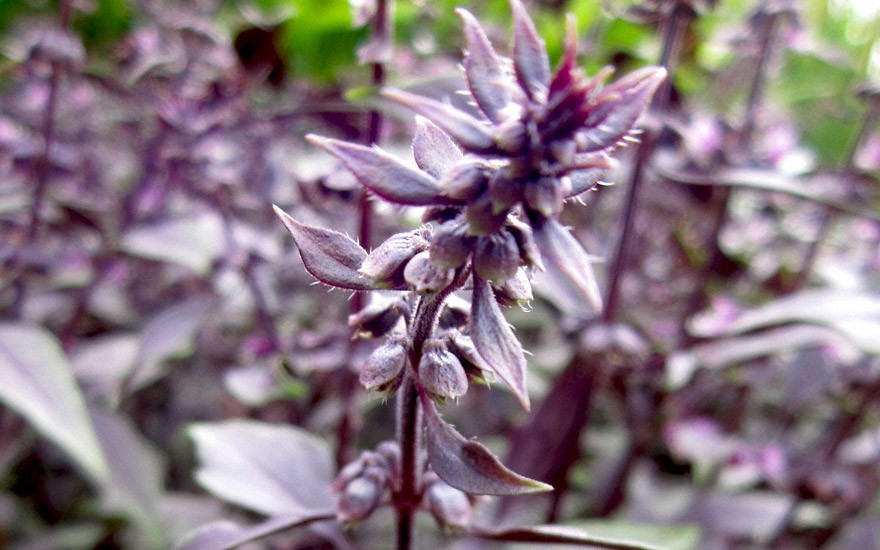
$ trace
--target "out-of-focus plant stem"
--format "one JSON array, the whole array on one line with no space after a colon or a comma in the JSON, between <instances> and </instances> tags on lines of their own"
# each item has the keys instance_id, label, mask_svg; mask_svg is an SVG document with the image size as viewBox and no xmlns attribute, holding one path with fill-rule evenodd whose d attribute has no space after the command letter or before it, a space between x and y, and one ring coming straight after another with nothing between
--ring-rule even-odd
<instances>
[{"instance_id":1,"label":"out-of-focus plant stem","mask_svg":"<svg viewBox=\"0 0 880 550\"><path fill-rule=\"evenodd\" d=\"M819 250L829 233L834 221L837 217L834 211L827 209L823 212L818 224L815 238L809 245L803 257L800 269L792 285L792 289L800 289L806 285L813 270ZM880 98L873 97L868 99L869 104L861 121L859 130L854 137L846 156L843 161L843 170L846 177L851 177L855 171L855 157L860 146L873 124L880 116Z\"/></svg>"},{"instance_id":2,"label":"out-of-focus plant stem","mask_svg":"<svg viewBox=\"0 0 880 550\"><path fill-rule=\"evenodd\" d=\"M719 241L720 234L728 219L728 209L732 194L731 188L723 187L714 195L712 227L707 242L710 252L707 260L698 274L693 293L687 303L679 324L680 345L687 346L694 343L694 339L687 332L687 321L705 306L708 294L709 285L716 267L723 257ZM773 56L773 51L779 29L779 14L775 12L767 13L761 29L759 57L749 90L743 123L739 136L739 146L741 151L748 152L751 147L752 136L763 97L769 64Z\"/></svg>"},{"instance_id":3,"label":"out-of-focus plant stem","mask_svg":"<svg viewBox=\"0 0 880 550\"><path fill-rule=\"evenodd\" d=\"M617 321L620 307L620 289L628 258L637 211L640 188L643 180L643 172L650 160L656 144L656 137L653 132L648 131L636 148L634 165L624 204L623 219L617 249L612 262L608 279L606 302L601 319L606 323L611 324ZM651 109L654 113L663 113L670 97L673 70L685 31L695 16L692 8L682 3L676 2L666 19L663 34L663 44L659 62L668 72L668 77L655 94Z\"/></svg>"},{"instance_id":4,"label":"out-of-focus plant stem","mask_svg":"<svg viewBox=\"0 0 880 550\"><path fill-rule=\"evenodd\" d=\"M58 104L58 97L63 71L62 64L52 59L48 85L48 91L42 129L43 148L35 169L35 179L34 194L30 210L30 222L27 236L28 242L36 238L41 222L41 211L46 192L51 166L51 151L55 137L55 121ZM62 1L59 6L58 27L63 31L67 29L69 25L72 7L70 1Z\"/></svg>"},{"instance_id":5,"label":"out-of-focus plant stem","mask_svg":"<svg viewBox=\"0 0 880 550\"><path fill-rule=\"evenodd\" d=\"M55 137L55 122L58 105L58 96L64 69L61 63L53 59L50 63L50 70L45 110L41 128L42 140L42 151L37 159L34 174L34 188L29 214L29 223L25 237L26 245L19 249L23 251L36 240L41 226L41 213L45 199L51 168L51 153ZM15 317L20 316L21 308L24 304L27 287L23 277L18 277L14 284L15 296L12 305L12 310ZM60 2L57 26L64 32L69 26L72 8L70 0L64 0Z\"/></svg>"},{"instance_id":6,"label":"out-of-focus plant stem","mask_svg":"<svg viewBox=\"0 0 880 550\"><path fill-rule=\"evenodd\" d=\"M620 302L620 289L628 258L636 216L640 189L644 178L644 171L648 166L656 145L656 133L648 130L637 147L634 164L625 201L621 234L610 272L606 302L602 317L603 322L610 325L618 321ZM697 16L692 7L682 2L676 2L666 17L663 30L663 45L659 62L668 72L667 80L656 93L652 105L652 111L659 114L664 112L670 98L673 74L683 39L688 28ZM612 513L623 501L625 484L633 467L644 452L644 443L638 435L631 430L629 442L612 475L597 498L598 515L603 517Z\"/></svg>"},{"instance_id":7,"label":"out-of-focus plant stem","mask_svg":"<svg viewBox=\"0 0 880 550\"><path fill-rule=\"evenodd\" d=\"M359 385L357 375L347 370L342 374L341 389L343 405L343 413L337 431L336 463L339 469L352 458L352 448L356 427L359 423L359 413L355 401ZM358 234L359 243L368 250L371 246L372 236L372 219L373 215L370 197L366 191L362 189L358 202L359 219ZM389 0L377 0L376 11L371 20L371 35L375 37L390 33L392 2ZM371 110L368 115L368 124L365 141L367 145L379 144L383 125L383 114L377 110ZM371 63L371 86L378 90L385 84L385 68L383 62ZM355 293L350 303L351 314L360 311L365 305L366 293Z\"/></svg>"}]
</instances>

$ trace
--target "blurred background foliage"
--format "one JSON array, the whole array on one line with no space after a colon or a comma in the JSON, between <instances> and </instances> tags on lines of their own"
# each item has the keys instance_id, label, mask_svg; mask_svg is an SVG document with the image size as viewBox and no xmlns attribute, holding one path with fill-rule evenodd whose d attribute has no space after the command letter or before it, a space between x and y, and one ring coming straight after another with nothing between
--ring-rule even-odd
<instances>
[{"instance_id":1,"label":"blurred background foliage","mask_svg":"<svg viewBox=\"0 0 880 550\"><path fill-rule=\"evenodd\" d=\"M792 111L805 140L822 163L839 164L849 151L861 106L851 94L857 85L880 78L880 4L864 0L803 0L802 19L789 29L785 38L789 46L776 72L778 78L769 86L772 98ZM288 76L322 85L364 82L365 69L357 63L356 47L366 39L367 30L353 26L353 13L364 0L225 0L215 17L233 40L250 30L250 43L243 39L236 43L250 56L278 56ZM563 13L574 13L579 30L590 38L592 49L586 53L586 70L591 74L607 63L623 66L648 64L656 58L659 47L652 24L633 21L628 12L639 3L632 0L543 0L533 14L554 60L560 55L564 32ZM714 76L721 69L737 62L738 52L727 41L753 6L746 0L722 0L701 15L676 74L676 84L683 95L702 89L697 97L719 112L730 114L743 105L742 89ZM395 41L416 56L457 55L462 45L461 27L453 8L463 5L496 29L508 28L510 15L506 0L397 0L395 12ZM150 16L132 0L84 0L75 4L72 26L88 50L94 70L102 65L102 56L110 56L128 30ZM57 2L34 0L0 0L0 41L23 19L57 12ZM0 50L0 66L10 66L9 54Z\"/></svg>"},{"instance_id":2,"label":"blurred background foliage","mask_svg":"<svg viewBox=\"0 0 880 550\"><path fill-rule=\"evenodd\" d=\"M96 366L76 374L87 380L119 377L125 382L109 400L120 415L93 419L121 450L158 447L160 452L133 451L125 458L133 489L118 481L106 490L114 504L99 512L73 471L42 445L24 460L0 455L0 471L11 464L20 470L13 491L36 496L27 522L8 512L10 499L0 500L0 527L49 534L27 548L90 547L75 541L107 539L133 516L152 542L129 547L164 547L170 525L184 523L181 507L220 516L194 494L191 449L178 429L194 420L250 415L283 423L312 414L308 427L332 425L341 402L332 398L335 339L318 332L345 315L345 297L313 290L268 204L273 201L315 209L330 225L350 223L353 187L299 142L311 130L362 139L365 106L374 106L368 67L358 63L357 50L369 36L355 16L364 0L71 0L70 27L85 48L84 64L69 73L71 83L57 112L63 154L77 153L90 172L60 155L52 183L59 192L42 240L23 238L34 165L38 167L48 71L38 62L27 65L28 30L58 20L59 1L0 0L0 113L16 124L0 119L0 151L10 143L6 173L18 175L18 185L0 205L4 230L39 252L22 270L22 286L37 305L26 320L38 320L60 336L66 352L81 348L73 363ZM869 0L801 0L799 20L781 27L782 53L773 57L762 107L763 140L777 140L780 149L801 151L785 169L797 174L846 163L867 107L853 94L862 85L880 82L880 2ZM675 72L675 101L686 103L685 113L733 126L743 119L757 48L747 28L756 0L704 0L709 6L689 29ZM501 52L508 53L510 18L508 0L397 0L394 8L396 56L387 66L389 83L449 95L440 80L455 72L464 40L455 7L464 6L476 14ZM661 34L649 15L634 17L634 8L663 5L665 0L535 0L528 3L554 61L561 55L566 13L574 13L583 43L581 62L589 75L610 64L624 72L658 61ZM767 227L767 210L798 212L789 197L775 198L733 217L761 223L732 271L758 264L758 253L778 259L811 239L814 225L801 223L782 239ZM518 421L484 394L462 404L461 424L491 445L504 446L503 433ZM673 233L687 257L681 260L664 248L662 257L684 264L661 282L687 285L692 279L675 279L707 262L702 227ZM658 230L690 222L677 208L694 208L694 219L707 217L697 189L669 195L676 209L659 200L661 214L648 232L655 242ZM604 402L589 442L596 456L608 456L624 432L617 410ZM535 356L534 382L540 395L566 359L555 334ZM155 50L194 29L163 70L164 52L146 52L143 69L126 65L138 29L143 41ZM360 445L391 437L390 406L367 409ZM524 338L555 326L552 311L539 303L532 314L509 313ZM300 334L311 339L312 365L300 355L295 378L284 367ZM110 352L150 365L148 379L132 381L125 361L106 369ZM668 321L668 312L633 302L640 327ZM869 225L841 228L838 248L848 248L854 234L871 247ZM183 297L225 296L232 311L209 317L205 302ZM594 463L583 461L573 470L574 486L590 485ZM711 382L739 387L748 376L738 371ZM862 168L875 174L880 163L880 140L876 146ZM592 248L604 252L609 232L581 231L582 235L598 234ZM689 528L672 534L693 549L697 535ZM233 49L255 82L235 73ZM87 304L90 292L109 298L110 306ZM43 523L67 526L67 532L43 530ZM0 178L0 192L15 187L17 182ZM224 244L217 235L244 230ZM99 106L82 118L76 106ZM277 399L298 407L265 407ZM643 537L654 543L663 537L654 530ZM238 304L250 290L255 304ZM59 302L78 314L57 313ZM501 401L509 395L497 390L490 398ZM15 288L2 282L3 299ZM783 133L766 131L778 120ZM122 301L122 315L107 314ZM660 304L677 289L660 292ZM260 304L260 287L269 299Z\"/></svg>"}]
</instances>

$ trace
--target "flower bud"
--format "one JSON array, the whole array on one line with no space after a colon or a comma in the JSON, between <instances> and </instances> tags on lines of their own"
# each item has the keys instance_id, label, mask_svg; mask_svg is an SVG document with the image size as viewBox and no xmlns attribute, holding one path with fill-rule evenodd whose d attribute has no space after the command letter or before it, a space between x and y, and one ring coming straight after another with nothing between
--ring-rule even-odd
<instances>
[{"instance_id":1,"label":"flower bud","mask_svg":"<svg viewBox=\"0 0 880 550\"><path fill-rule=\"evenodd\" d=\"M509 218L506 228L515 239L519 248L520 260L527 266L536 268L543 271L545 269L541 259L541 255L530 226L514 218Z\"/></svg>"},{"instance_id":2,"label":"flower bud","mask_svg":"<svg viewBox=\"0 0 880 550\"><path fill-rule=\"evenodd\" d=\"M522 122L518 117L512 117L503 121L495 127L494 136L495 142L499 149L510 154L516 154L522 152L528 143L529 138L526 126Z\"/></svg>"},{"instance_id":3,"label":"flower bud","mask_svg":"<svg viewBox=\"0 0 880 550\"><path fill-rule=\"evenodd\" d=\"M442 340L432 339L425 342L423 353L419 366L419 376L425 388L433 397L443 399L460 397L466 392L468 384L466 374L462 365L458 358L448 350Z\"/></svg>"},{"instance_id":4,"label":"flower bud","mask_svg":"<svg viewBox=\"0 0 880 550\"><path fill-rule=\"evenodd\" d=\"M464 216L468 226L468 233L471 235L488 235L497 232L502 226L507 216L507 210L500 211L496 211L490 196L486 194L476 200L465 207L464 212Z\"/></svg>"},{"instance_id":5,"label":"flower bud","mask_svg":"<svg viewBox=\"0 0 880 550\"><path fill-rule=\"evenodd\" d=\"M434 292L449 286L453 281L455 273L453 269L442 269L432 262L428 251L424 251L419 253L408 262L404 271L404 275L407 282L417 292L421 294L425 293Z\"/></svg>"},{"instance_id":6,"label":"flower bud","mask_svg":"<svg viewBox=\"0 0 880 550\"><path fill-rule=\"evenodd\" d=\"M421 228L412 231L395 234L385 241L371 252L364 260L359 270L361 275L384 287L404 290L406 286L403 274L406 263L414 256L428 247L427 237L429 236L425 228Z\"/></svg>"},{"instance_id":7,"label":"flower bud","mask_svg":"<svg viewBox=\"0 0 880 550\"><path fill-rule=\"evenodd\" d=\"M571 164L577 151L577 143L571 139L562 139L553 142L550 147L553 156L560 164L567 165Z\"/></svg>"},{"instance_id":8,"label":"flower bud","mask_svg":"<svg viewBox=\"0 0 880 550\"><path fill-rule=\"evenodd\" d=\"M492 206L492 213L497 214L506 212L520 202L523 197L523 186L520 180L510 177L507 170L499 170L494 172L488 183L488 194L490 198Z\"/></svg>"},{"instance_id":9,"label":"flower bud","mask_svg":"<svg viewBox=\"0 0 880 550\"><path fill-rule=\"evenodd\" d=\"M518 304L522 302L529 302L534 298L531 285L527 273L521 268L516 271L515 275L494 288L495 292L495 296L500 305L507 305Z\"/></svg>"},{"instance_id":10,"label":"flower bud","mask_svg":"<svg viewBox=\"0 0 880 550\"><path fill-rule=\"evenodd\" d=\"M478 238L474 258L474 266L479 276L497 285L501 285L516 274L521 262L519 251L515 238L507 231L502 232Z\"/></svg>"},{"instance_id":11,"label":"flower bud","mask_svg":"<svg viewBox=\"0 0 880 550\"><path fill-rule=\"evenodd\" d=\"M376 453L384 458L386 462L388 470L388 479L393 480L398 480L400 474L401 452L398 442L393 441L385 441L376 446Z\"/></svg>"},{"instance_id":12,"label":"flower bud","mask_svg":"<svg viewBox=\"0 0 880 550\"><path fill-rule=\"evenodd\" d=\"M409 311L409 305L404 301L399 299L390 301L378 300L370 304L348 318L348 324L359 335L370 338L375 338L383 336L396 326L402 314Z\"/></svg>"},{"instance_id":13,"label":"flower bud","mask_svg":"<svg viewBox=\"0 0 880 550\"><path fill-rule=\"evenodd\" d=\"M459 219L455 219L443 223L434 233L430 245L429 252L431 261L441 268L453 269L459 267L465 263L473 249L475 239L468 234L468 225Z\"/></svg>"},{"instance_id":14,"label":"flower bud","mask_svg":"<svg viewBox=\"0 0 880 550\"><path fill-rule=\"evenodd\" d=\"M445 340L450 350L458 357L462 364L469 379L479 382L488 382L494 379L494 373L487 363L479 354L470 337L457 330L449 330L446 336ZM487 373L493 373L488 376Z\"/></svg>"},{"instance_id":15,"label":"flower bud","mask_svg":"<svg viewBox=\"0 0 880 550\"><path fill-rule=\"evenodd\" d=\"M561 184L557 178L544 177L535 182L531 182L526 185L523 193L526 204L530 209L539 213L546 218L554 217L560 212L564 198Z\"/></svg>"},{"instance_id":16,"label":"flower bud","mask_svg":"<svg viewBox=\"0 0 880 550\"><path fill-rule=\"evenodd\" d=\"M456 295L452 295L447 299L438 319L438 327L442 329L458 328L467 325L471 310L470 303Z\"/></svg>"},{"instance_id":17,"label":"flower bud","mask_svg":"<svg viewBox=\"0 0 880 550\"><path fill-rule=\"evenodd\" d=\"M330 487L331 492L336 493L340 492L353 480L362 475L366 467L366 462L364 452L358 458L342 467Z\"/></svg>"},{"instance_id":18,"label":"flower bud","mask_svg":"<svg viewBox=\"0 0 880 550\"><path fill-rule=\"evenodd\" d=\"M454 165L445 172L439 183L440 188L444 195L456 199L466 201L474 200L485 191L488 180L484 163L472 157L467 157Z\"/></svg>"},{"instance_id":19,"label":"flower bud","mask_svg":"<svg viewBox=\"0 0 880 550\"><path fill-rule=\"evenodd\" d=\"M449 485L441 480L436 480L426 491L425 498L428 509L440 527L446 531L464 531L470 524L472 513L472 505L466 493Z\"/></svg>"},{"instance_id":20,"label":"flower bud","mask_svg":"<svg viewBox=\"0 0 880 550\"><path fill-rule=\"evenodd\" d=\"M342 491L337 502L336 508L337 518L340 522L346 523L359 522L367 518L378 506L384 493L385 481L375 476L362 475L349 482Z\"/></svg>"},{"instance_id":21,"label":"flower bud","mask_svg":"<svg viewBox=\"0 0 880 550\"><path fill-rule=\"evenodd\" d=\"M407 356L407 348L404 337L392 336L391 338L373 351L362 366L360 377L360 382L366 389L381 391L392 390L400 383Z\"/></svg>"}]
</instances>

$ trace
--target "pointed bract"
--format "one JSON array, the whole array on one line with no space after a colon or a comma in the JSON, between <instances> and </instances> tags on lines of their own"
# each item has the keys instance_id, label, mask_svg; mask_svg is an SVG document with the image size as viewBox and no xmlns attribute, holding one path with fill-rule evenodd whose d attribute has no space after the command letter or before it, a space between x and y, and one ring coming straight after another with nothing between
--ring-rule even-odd
<instances>
[{"instance_id":1,"label":"pointed bract","mask_svg":"<svg viewBox=\"0 0 880 550\"><path fill-rule=\"evenodd\" d=\"M634 72L606 87L595 97L597 105L586 121L587 128L582 134L586 142L586 147L581 152L597 151L617 146L635 127L636 122L649 105L654 94L666 77L666 70L661 67L647 67Z\"/></svg>"},{"instance_id":2,"label":"pointed bract","mask_svg":"<svg viewBox=\"0 0 880 550\"><path fill-rule=\"evenodd\" d=\"M277 206L273 206L275 212L293 237L307 271L319 281L328 285L349 290L371 290L379 288L359 275L358 271L367 254L358 244L344 234L331 230L310 226L296 221Z\"/></svg>"},{"instance_id":3,"label":"pointed bract","mask_svg":"<svg viewBox=\"0 0 880 550\"><path fill-rule=\"evenodd\" d=\"M449 485L470 494L481 495L515 495L551 491L552 487L541 482L523 477L507 469L488 449L478 442L466 439L452 426L441 419L432 401L423 392L422 399L427 427L427 442L428 458L434 472Z\"/></svg>"},{"instance_id":4,"label":"pointed bract","mask_svg":"<svg viewBox=\"0 0 880 550\"><path fill-rule=\"evenodd\" d=\"M464 61L465 73L469 88L478 106L488 118L494 122L499 122L505 109L511 101L510 87L513 83L505 69L503 64L476 18L470 12L460 7L457 12L464 22L467 42L467 54Z\"/></svg>"},{"instance_id":5,"label":"pointed bract","mask_svg":"<svg viewBox=\"0 0 880 550\"><path fill-rule=\"evenodd\" d=\"M489 283L475 275L473 285L472 313L470 328L470 335L477 351L491 369L512 391L526 410L530 408L529 399L526 387L526 361L522 347L503 315L496 301Z\"/></svg>"},{"instance_id":6,"label":"pointed bract","mask_svg":"<svg viewBox=\"0 0 880 550\"><path fill-rule=\"evenodd\" d=\"M311 143L324 149L339 159L356 177L363 186L380 197L396 204L420 206L445 202L434 178L425 173L410 167L395 157L377 148L373 148L309 134L306 139Z\"/></svg>"},{"instance_id":7,"label":"pointed bract","mask_svg":"<svg viewBox=\"0 0 880 550\"><path fill-rule=\"evenodd\" d=\"M384 96L405 106L435 123L462 147L472 152L487 152L494 149L494 141L489 127L481 121L462 111L448 104L400 90L392 89L387 89L382 92Z\"/></svg>"},{"instance_id":8,"label":"pointed bract","mask_svg":"<svg viewBox=\"0 0 880 550\"><path fill-rule=\"evenodd\" d=\"M536 228L534 234L536 240L545 264L557 270L573 283L596 313L602 311L602 298L589 257L571 233L556 220L551 219L544 222L540 228Z\"/></svg>"},{"instance_id":9,"label":"pointed bract","mask_svg":"<svg viewBox=\"0 0 880 550\"><path fill-rule=\"evenodd\" d=\"M415 162L420 168L439 180L443 173L461 159L463 155L452 139L431 121L421 116L416 116L416 128L412 145Z\"/></svg>"},{"instance_id":10,"label":"pointed bract","mask_svg":"<svg viewBox=\"0 0 880 550\"><path fill-rule=\"evenodd\" d=\"M554 96L562 92L574 83L574 72L576 69L577 45L578 44L576 22L571 14L568 14L566 21L566 32L565 47L562 61L559 66L550 83L548 93L548 102L552 101Z\"/></svg>"},{"instance_id":11,"label":"pointed bract","mask_svg":"<svg viewBox=\"0 0 880 550\"><path fill-rule=\"evenodd\" d=\"M525 8L519 0L510 0L510 4L513 15L513 58L516 77L523 89L533 98L541 92L546 92L550 79L550 66L545 44L535 27Z\"/></svg>"}]
</instances>

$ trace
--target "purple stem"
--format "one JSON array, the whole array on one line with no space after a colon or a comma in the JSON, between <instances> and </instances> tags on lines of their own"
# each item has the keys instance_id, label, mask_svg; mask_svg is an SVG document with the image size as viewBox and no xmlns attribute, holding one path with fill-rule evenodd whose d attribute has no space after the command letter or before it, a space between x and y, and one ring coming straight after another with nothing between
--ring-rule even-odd
<instances>
[{"instance_id":1,"label":"purple stem","mask_svg":"<svg viewBox=\"0 0 880 550\"><path fill-rule=\"evenodd\" d=\"M806 285L814 267L819 250L829 233L834 221L837 216L832 210L824 210L817 231L815 240L810 243L804 255L800 269L795 280L792 285L793 289L799 289ZM880 115L880 100L872 99L861 121L860 127L844 160L844 172L848 175L852 175L855 170L854 162L856 154L860 145L868 133L873 121L877 120Z\"/></svg>"},{"instance_id":2,"label":"purple stem","mask_svg":"<svg viewBox=\"0 0 880 550\"><path fill-rule=\"evenodd\" d=\"M605 324L617 323L620 304L620 284L625 271L630 248L632 244L632 233L634 225L640 188L643 180L644 170L648 165L656 145L656 135L648 131L636 149L635 163L632 173L625 204L621 234L610 272L607 297L602 319ZM651 106L655 112L662 113L667 106L671 93L671 84L674 66L677 60L682 40L688 27L697 15L690 6L677 1L665 22L663 47L659 64L667 69L669 75L666 82L655 95ZM631 440L619 462L609 483L598 499L598 508L602 516L610 514L623 502L623 490L632 468L644 451L644 446L637 435L631 431Z\"/></svg>"},{"instance_id":3,"label":"purple stem","mask_svg":"<svg viewBox=\"0 0 880 550\"><path fill-rule=\"evenodd\" d=\"M49 78L45 114L41 130L43 141L43 147L40 155L37 159L34 174L34 191L29 214L29 223L25 239L26 245L19 248L19 252L16 257L24 253L37 238L41 224L41 212L45 199L51 168L51 162L50 158L52 146L55 140L55 121L58 103L58 97L63 68L58 62L52 60ZM15 296L12 302L12 311L14 316L19 317L24 304L27 291L24 277L18 277L13 286ZM62 1L59 8L58 27L62 30L66 30L69 25L71 6L69 1Z\"/></svg>"},{"instance_id":4,"label":"purple stem","mask_svg":"<svg viewBox=\"0 0 880 550\"><path fill-rule=\"evenodd\" d=\"M723 253L719 245L719 236L728 219L728 208L732 193L731 188L721 188L715 196L712 228L707 242L711 250L709 258L700 270L694 285L695 291L687 302L679 324L679 346L688 346L694 344L694 339L688 334L686 326L689 319L705 306L712 277L716 267L723 259ZM739 137L739 146L742 151L749 151L759 108L763 97L767 75L779 26L779 17L777 13L772 12L767 14L762 26L760 38L760 54L748 95L744 121Z\"/></svg>"},{"instance_id":5,"label":"purple stem","mask_svg":"<svg viewBox=\"0 0 880 550\"><path fill-rule=\"evenodd\" d=\"M356 401L356 397L359 385L357 378L352 372L347 370L341 374L340 388L343 405L343 414L337 429L336 463L340 468L351 459L355 428L360 424ZM371 246L372 236L372 208L370 198L366 190L362 190L358 203L359 217L358 238L360 245L369 250ZM377 0L375 13L371 20L371 35L380 36L388 32L392 6L390 0ZM367 145L377 144L382 136L383 116L378 110L371 110L369 114L366 140ZM377 62L371 65L371 85L378 89L385 84L385 68L383 63ZM366 305L366 293L358 292L353 297L350 303L351 314L359 311Z\"/></svg>"},{"instance_id":6,"label":"purple stem","mask_svg":"<svg viewBox=\"0 0 880 550\"><path fill-rule=\"evenodd\" d=\"M401 477L399 485L400 489L394 496L394 504L397 514L397 550L409 550L413 547L414 533L413 514L421 499L420 475L422 468L420 457L422 424L422 413L419 397L417 373L425 341L431 337L438 316L446 299L450 294L463 285L469 270L463 269L457 275L453 283L442 290L421 300L416 307L410 331L410 348L408 356L408 369L403 382L397 393L397 437L401 452Z\"/></svg>"},{"instance_id":7,"label":"purple stem","mask_svg":"<svg viewBox=\"0 0 880 550\"><path fill-rule=\"evenodd\" d=\"M643 172L649 162L656 144L656 137L647 131L641 143L637 145L634 168L632 173L624 207L622 227L616 253L611 264L606 302L602 317L605 323L611 324L617 321L620 304L620 285L626 266L632 239L632 233L636 216L640 189L643 179ZM676 3L667 19L664 31L664 40L659 64L667 69L669 76L667 80L656 93L652 103L652 109L656 112L663 112L669 100L673 66L677 58L684 32L695 15L691 8L680 3Z\"/></svg>"}]
</instances>

